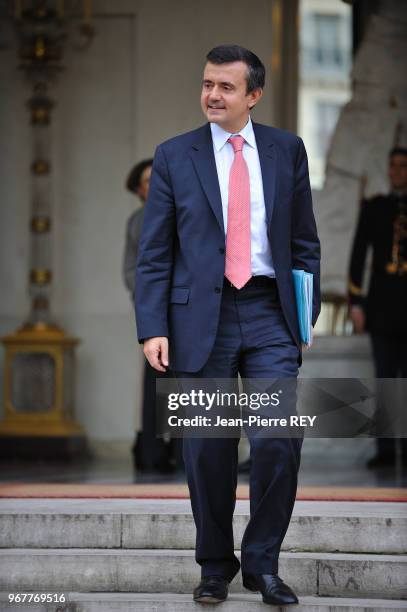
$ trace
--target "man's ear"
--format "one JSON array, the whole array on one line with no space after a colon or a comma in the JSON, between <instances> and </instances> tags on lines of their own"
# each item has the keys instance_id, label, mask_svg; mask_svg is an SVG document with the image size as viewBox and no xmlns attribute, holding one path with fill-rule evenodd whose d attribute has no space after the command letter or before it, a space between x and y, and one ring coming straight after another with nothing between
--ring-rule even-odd
<instances>
[{"instance_id":1,"label":"man's ear","mask_svg":"<svg viewBox=\"0 0 407 612\"><path fill-rule=\"evenodd\" d=\"M249 110L253 109L262 96L264 91L260 88L258 88L250 92Z\"/></svg>"}]
</instances>

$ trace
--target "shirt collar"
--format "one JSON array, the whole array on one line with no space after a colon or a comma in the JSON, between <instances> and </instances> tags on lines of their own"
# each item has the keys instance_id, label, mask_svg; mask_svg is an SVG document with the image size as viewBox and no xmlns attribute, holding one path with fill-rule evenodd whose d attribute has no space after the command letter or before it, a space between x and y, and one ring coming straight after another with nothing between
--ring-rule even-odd
<instances>
[{"instance_id":1,"label":"shirt collar","mask_svg":"<svg viewBox=\"0 0 407 612\"><path fill-rule=\"evenodd\" d=\"M256 147L255 135L254 134L253 126L250 115L248 121L240 132L232 134L232 133L226 131L217 124L215 123L210 123L211 130L213 143L216 151L219 152L226 143L231 136L238 134L242 136L247 144L254 148Z\"/></svg>"}]
</instances>

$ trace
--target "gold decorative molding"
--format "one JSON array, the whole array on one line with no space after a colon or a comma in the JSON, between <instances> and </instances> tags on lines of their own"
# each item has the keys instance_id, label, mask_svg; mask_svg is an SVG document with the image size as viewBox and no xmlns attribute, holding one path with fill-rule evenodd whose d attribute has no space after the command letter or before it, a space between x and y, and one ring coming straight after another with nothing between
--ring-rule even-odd
<instances>
[{"instance_id":1,"label":"gold decorative molding","mask_svg":"<svg viewBox=\"0 0 407 612\"><path fill-rule=\"evenodd\" d=\"M50 173L50 164L48 161L44 160L35 160L32 164L32 170L33 174L38 175L46 175Z\"/></svg>"},{"instance_id":2,"label":"gold decorative molding","mask_svg":"<svg viewBox=\"0 0 407 612\"><path fill-rule=\"evenodd\" d=\"M66 399L66 386L72 386L74 347L79 343L78 339L66 335L63 330L53 325L41 324L25 325L16 332L1 339L6 351L5 358L4 381L4 418L0 424L0 436L60 436L68 438L72 436L85 436L84 429L74 420L74 399L72 394L70 399ZM32 411L29 404L31 396L23 398L16 396L12 381L17 369L22 367L19 358L26 356L34 360L45 355L52 359L53 366L51 370L53 378L49 383L55 391L50 395L43 391L44 409ZM51 404L46 404L51 397Z\"/></svg>"},{"instance_id":3,"label":"gold decorative molding","mask_svg":"<svg viewBox=\"0 0 407 612\"><path fill-rule=\"evenodd\" d=\"M27 413L22 412L18 414L7 415L6 419L0 423L0 437L10 436L27 437L35 436L48 437L62 437L85 436L84 428L74 421L65 420L59 423L55 418L51 418L45 415L38 419Z\"/></svg>"},{"instance_id":4,"label":"gold decorative molding","mask_svg":"<svg viewBox=\"0 0 407 612\"><path fill-rule=\"evenodd\" d=\"M31 231L37 234L41 234L49 232L51 228L51 221L50 217L40 216L36 216L31 219Z\"/></svg>"},{"instance_id":5,"label":"gold decorative molding","mask_svg":"<svg viewBox=\"0 0 407 612\"><path fill-rule=\"evenodd\" d=\"M31 283L40 286L46 285L51 283L52 279L52 274L51 270L47 269L42 269L36 268L38 269L32 269L30 273L30 279Z\"/></svg>"},{"instance_id":6,"label":"gold decorative molding","mask_svg":"<svg viewBox=\"0 0 407 612\"><path fill-rule=\"evenodd\" d=\"M36 59L44 59L46 54L46 49L45 42L44 38L40 36L36 39L34 49L34 54Z\"/></svg>"},{"instance_id":7,"label":"gold decorative molding","mask_svg":"<svg viewBox=\"0 0 407 612\"><path fill-rule=\"evenodd\" d=\"M63 346L68 346L75 347L81 340L68 336L60 327L54 324L49 324L42 322L37 323L27 323L23 325L14 333L1 338L1 342L6 346L10 346L27 345L30 350L37 350L39 346L46 344L50 345L57 344Z\"/></svg>"},{"instance_id":8,"label":"gold decorative molding","mask_svg":"<svg viewBox=\"0 0 407 612\"><path fill-rule=\"evenodd\" d=\"M48 16L48 11L46 6L45 3L38 3L35 9L34 13L36 18L39 19L43 19Z\"/></svg>"},{"instance_id":9,"label":"gold decorative molding","mask_svg":"<svg viewBox=\"0 0 407 612\"><path fill-rule=\"evenodd\" d=\"M348 284L349 292L353 295L359 296L363 295L363 291L361 287L359 287L349 280Z\"/></svg>"},{"instance_id":10,"label":"gold decorative molding","mask_svg":"<svg viewBox=\"0 0 407 612\"><path fill-rule=\"evenodd\" d=\"M54 106L54 102L48 95L46 86L43 84L37 84L34 88L33 96L28 100L28 106L31 111L31 125L39 125L48 126L51 122L51 112Z\"/></svg>"},{"instance_id":11,"label":"gold decorative molding","mask_svg":"<svg viewBox=\"0 0 407 612\"><path fill-rule=\"evenodd\" d=\"M42 106L37 106L31 109L31 125L49 125L50 121L50 108Z\"/></svg>"}]
</instances>

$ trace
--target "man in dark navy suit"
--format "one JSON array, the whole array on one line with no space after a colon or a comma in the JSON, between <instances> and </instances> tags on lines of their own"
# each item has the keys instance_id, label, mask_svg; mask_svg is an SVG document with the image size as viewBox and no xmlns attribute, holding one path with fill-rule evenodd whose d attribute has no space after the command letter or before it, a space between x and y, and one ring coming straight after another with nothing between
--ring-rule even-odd
<instances>
[{"instance_id":1,"label":"man in dark navy suit","mask_svg":"<svg viewBox=\"0 0 407 612\"><path fill-rule=\"evenodd\" d=\"M170 366L180 377L236 379L239 373L245 379L296 379L301 361L301 345L291 269L302 269L314 274L313 325L320 311L319 274L320 250L313 212L306 153L303 143L295 134L251 122L250 112L262 96L266 70L257 56L242 47L230 45L213 48L208 54L202 82L201 107L209 122L203 127L163 143L156 150L138 257L136 308L138 335L149 363L160 372ZM289 524L296 493L302 439L250 436L251 466L250 489L251 515L242 543L241 565L244 585L252 591L261 591L265 603L283 605L298 602L297 597L278 575L278 560L281 544ZM234 553L232 522L235 500L238 440L234 438L185 438L183 450L193 513L197 529L196 560L201 566L201 581L194 592L195 602L216 603L227 598L228 586L241 567Z\"/></svg>"}]
</instances>

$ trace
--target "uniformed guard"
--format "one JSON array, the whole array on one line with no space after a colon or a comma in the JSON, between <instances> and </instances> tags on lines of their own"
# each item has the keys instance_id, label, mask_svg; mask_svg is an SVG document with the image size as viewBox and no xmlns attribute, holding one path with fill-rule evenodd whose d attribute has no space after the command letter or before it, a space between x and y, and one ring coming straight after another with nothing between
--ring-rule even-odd
<instances>
[{"instance_id":1,"label":"uniformed guard","mask_svg":"<svg viewBox=\"0 0 407 612\"><path fill-rule=\"evenodd\" d=\"M366 330L370 333L376 378L407 378L407 148L396 147L389 153L388 176L392 191L387 195L379 195L362 202L351 255L349 275L349 290L350 314L355 332L360 333ZM373 468L395 464L396 450L395 440L390 438L377 438L377 454L367 462L368 467ZM368 247L372 247L372 262L368 292L365 298L362 287ZM401 439L402 462L407 465L407 438Z\"/></svg>"}]
</instances>

